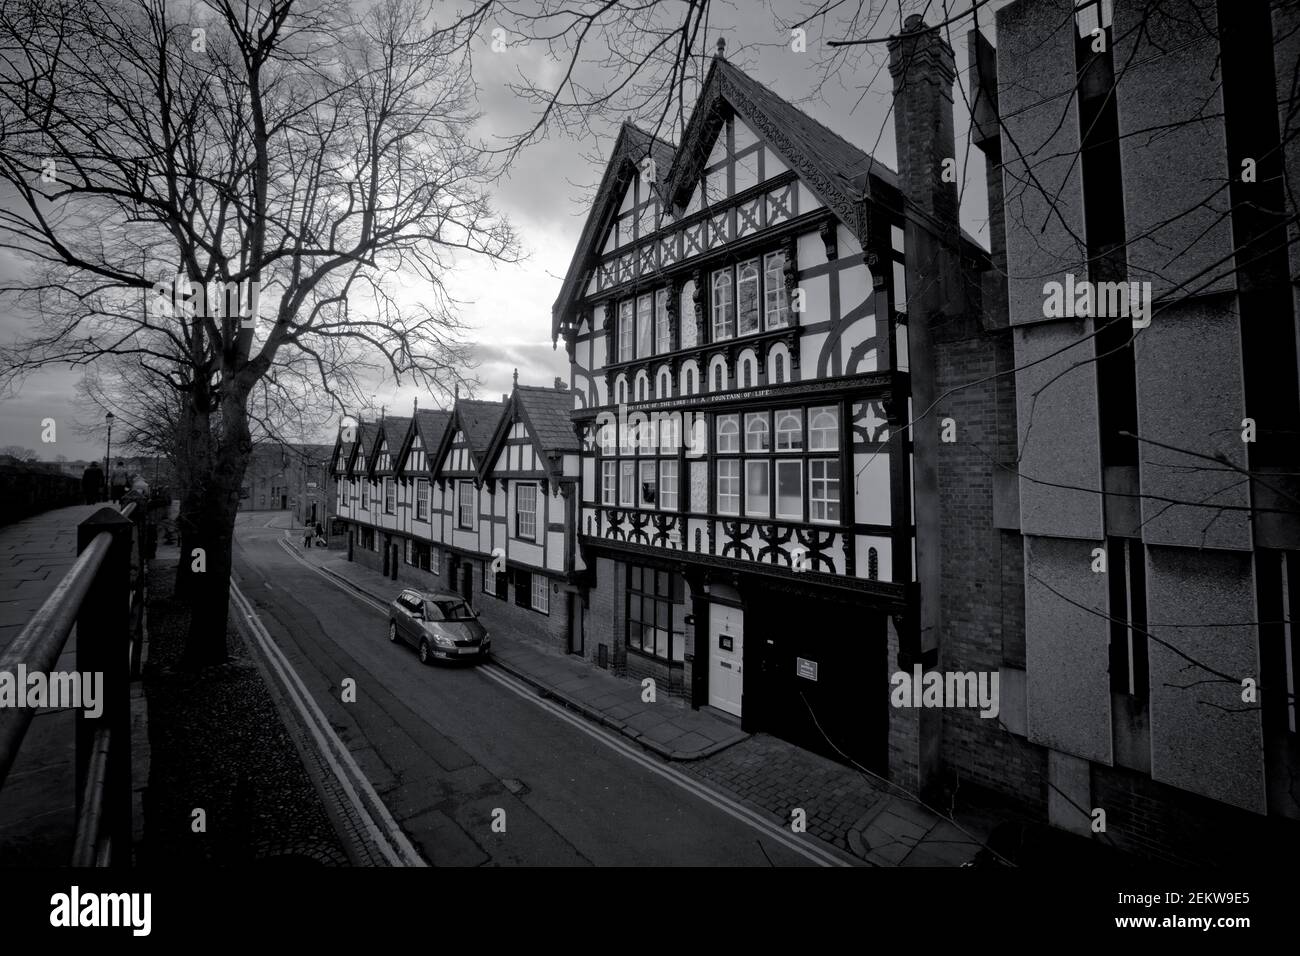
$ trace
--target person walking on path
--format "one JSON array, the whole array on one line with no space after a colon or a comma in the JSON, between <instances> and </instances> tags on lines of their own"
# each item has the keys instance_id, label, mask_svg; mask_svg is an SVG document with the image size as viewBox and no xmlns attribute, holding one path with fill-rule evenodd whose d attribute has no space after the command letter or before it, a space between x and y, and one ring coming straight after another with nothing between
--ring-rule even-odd
<instances>
[{"instance_id":1,"label":"person walking on path","mask_svg":"<svg viewBox=\"0 0 1300 956\"><path fill-rule=\"evenodd\" d=\"M317 521L314 528L315 536L315 544L319 547L326 547L327 543L323 526L319 521Z\"/></svg>"},{"instance_id":2,"label":"person walking on path","mask_svg":"<svg viewBox=\"0 0 1300 956\"><path fill-rule=\"evenodd\" d=\"M126 492L129 484L129 476L126 470L124 460L119 459L110 475L111 500L115 504L119 503Z\"/></svg>"},{"instance_id":3,"label":"person walking on path","mask_svg":"<svg viewBox=\"0 0 1300 956\"><path fill-rule=\"evenodd\" d=\"M92 463L83 471L82 482L82 490L85 504L89 505L97 503L102 500L105 478L104 473L97 463Z\"/></svg>"}]
</instances>

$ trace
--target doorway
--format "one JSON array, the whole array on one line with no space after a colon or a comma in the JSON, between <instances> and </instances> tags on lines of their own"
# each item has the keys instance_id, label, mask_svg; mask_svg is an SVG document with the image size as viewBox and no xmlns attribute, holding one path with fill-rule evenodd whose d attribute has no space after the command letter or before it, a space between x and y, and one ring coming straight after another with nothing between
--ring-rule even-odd
<instances>
[{"instance_id":1,"label":"doorway","mask_svg":"<svg viewBox=\"0 0 1300 956\"><path fill-rule=\"evenodd\" d=\"M584 622L585 616L585 601L579 593L572 593L570 603L569 652L573 654L583 655L585 650Z\"/></svg>"},{"instance_id":2,"label":"doorway","mask_svg":"<svg viewBox=\"0 0 1300 956\"><path fill-rule=\"evenodd\" d=\"M472 605L473 588L472 573L472 564L466 560L461 566L461 592L466 603Z\"/></svg>"},{"instance_id":3,"label":"doorway","mask_svg":"<svg viewBox=\"0 0 1300 956\"><path fill-rule=\"evenodd\" d=\"M709 659L709 705L736 716L741 717L744 680L743 675L743 611L739 608L710 602L708 611Z\"/></svg>"}]
</instances>

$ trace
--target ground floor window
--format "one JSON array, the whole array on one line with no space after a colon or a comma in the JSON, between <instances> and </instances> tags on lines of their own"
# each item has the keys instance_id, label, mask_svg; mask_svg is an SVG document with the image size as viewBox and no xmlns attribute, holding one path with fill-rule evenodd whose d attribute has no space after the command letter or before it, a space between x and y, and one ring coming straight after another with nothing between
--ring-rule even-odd
<instances>
[{"instance_id":1,"label":"ground floor window","mask_svg":"<svg viewBox=\"0 0 1300 956\"><path fill-rule=\"evenodd\" d=\"M536 574L532 575L531 604L533 609L543 613L549 613L549 579L543 575Z\"/></svg>"},{"instance_id":2,"label":"ground floor window","mask_svg":"<svg viewBox=\"0 0 1300 956\"><path fill-rule=\"evenodd\" d=\"M626 643L628 648L670 663L681 662L684 658L684 637L682 631L674 629L674 606L684 602L684 585L680 576L671 572L636 566L628 566Z\"/></svg>"},{"instance_id":3,"label":"ground floor window","mask_svg":"<svg viewBox=\"0 0 1300 956\"><path fill-rule=\"evenodd\" d=\"M416 540L407 539L408 553L407 563L426 571L434 570L436 574L436 565L434 565L433 550L428 543Z\"/></svg>"}]
</instances>

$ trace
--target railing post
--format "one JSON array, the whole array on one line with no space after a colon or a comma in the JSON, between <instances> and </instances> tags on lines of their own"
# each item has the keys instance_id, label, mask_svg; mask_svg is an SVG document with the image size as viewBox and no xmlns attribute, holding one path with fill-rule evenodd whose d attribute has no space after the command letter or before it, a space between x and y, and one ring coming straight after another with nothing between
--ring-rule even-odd
<instances>
[{"instance_id":1,"label":"railing post","mask_svg":"<svg viewBox=\"0 0 1300 956\"><path fill-rule=\"evenodd\" d=\"M113 541L82 603L77 619L76 654L78 670L85 680L102 673L101 712L98 718L87 718L82 709L76 712L76 761L78 810L79 816L95 731L104 726L111 732L111 749L106 772L102 819L113 846L113 860L129 866L131 833L130 701L130 603L133 522L114 508L104 507L77 525L78 554L100 534L109 533Z\"/></svg>"}]
</instances>

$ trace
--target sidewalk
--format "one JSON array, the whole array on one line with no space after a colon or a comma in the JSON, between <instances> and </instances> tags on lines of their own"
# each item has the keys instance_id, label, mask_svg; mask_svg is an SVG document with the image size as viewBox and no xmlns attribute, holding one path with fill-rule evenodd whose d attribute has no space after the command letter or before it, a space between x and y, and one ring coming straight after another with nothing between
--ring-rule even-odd
<instances>
[{"instance_id":1,"label":"sidewalk","mask_svg":"<svg viewBox=\"0 0 1300 956\"><path fill-rule=\"evenodd\" d=\"M790 826L795 807L806 812L808 833L874 866L958 866L975 856L995 820L963 821L976 839L878 779L766 734L748 735L732 724L703 710L693 710L675 702L641 703L640 684L613 676L575 657L553 653L514 629L494 623L492 661L545 696L634 741L667 760L682 762L682 769L765 813L778 826ZM388 603L401 585L366 567L347 561L344 551L300 548L298 540L288 539L295 552L333 577L376 600Z\"/></svg>"},{"instance_id":2,"label":"sidewalk","mask_svg":"<svg viewBox=\"0 0 1300 956\"><path fill-rule=\"evenodd\" d=\"M43 709L34 716L0 795L0 866L66 866L71 858L75 824L75 767L74 710ZM0 653L8 648L76 560L77 525L104 504L56 509L0 528ZM74 628L54 668L58 671L76 670L76 633Z\"/></svg>"}]
</instances>

